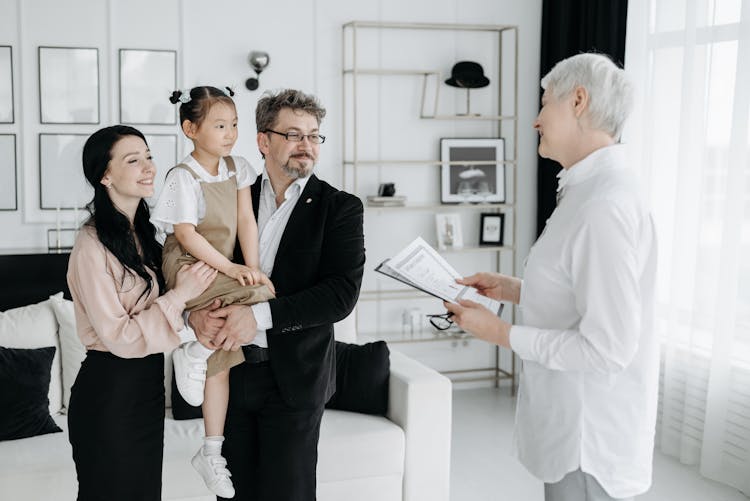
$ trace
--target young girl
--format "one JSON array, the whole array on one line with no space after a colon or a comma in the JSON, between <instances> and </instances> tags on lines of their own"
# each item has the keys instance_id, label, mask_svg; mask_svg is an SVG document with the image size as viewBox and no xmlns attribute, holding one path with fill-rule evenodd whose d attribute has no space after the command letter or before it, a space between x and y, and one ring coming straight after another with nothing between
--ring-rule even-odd
<instances>
[{"instance_id":1,"label":"young girl","mask_svg":"<svg viewBox=\"0 0 750 501\"><path fill-rule=\"evenodd\" d=\"M273 298L273 287L269 279L259 270L258 232L252 206L250 187L258 175L244 157L229 156L237 138L237 115L230 88L229 95L214 87L202 86L191 89L189 93L175 91L169 100L173 103L181 102L179 113L183 131L194 144L194 151L169 172L153 213L152 222L167 234L164 246L162 265L167 287L171 287L173 278L182 265L200 260L220 271L211 287L203 294L186 305L187 310L201 309L220 298L222 306L229 304L252 304ZM229 394L229 368L245 361L241 351L211 350L195 341L181 345L173 354L177 388L190 405L203 404L205 435L204 444L191 461L212 492L221 497L230 498L234 496L234 489L221 451ZM235 240L239 240L245 266L232 262Z\"/></svg>"},{"instance_id":2,"label":"young girl","mask_svg":"<svg viewBox=\"0 0 750 501\"><path fill-rule=\"evenodd\" d=\"M144 199L153 195L153 181L156 171L143 133L131 127L117 125L101 129L90 136L83 147L83 173L95 192L88 206L91 215L79 233L69 259L67 279L74 303L77 334L88 351L72 388L68 414L69 436L78 479L78 500L157 501L161 499L164 431L164 353L172 350L181 342L178 332L183 326L182 312L186 302L206 290L216 276L216 271L201 262L178 271L175 285L166 294L160 269L162 249L156 238L155 228L149 221L149 209Z\"/></svg>"}]
</instances>

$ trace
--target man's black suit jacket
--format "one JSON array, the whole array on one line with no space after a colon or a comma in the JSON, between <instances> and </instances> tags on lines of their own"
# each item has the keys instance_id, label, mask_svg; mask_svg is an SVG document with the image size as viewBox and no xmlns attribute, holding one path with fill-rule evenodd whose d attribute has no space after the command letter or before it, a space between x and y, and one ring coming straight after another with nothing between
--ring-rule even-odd
<instances>
[{"instance_id":1,"label":"man's black suit jacket","mask_svg":"<svg viewBox=\"0 0 750 501\"><path fill-rule=\"evenodd\" d=\"M308 408L325 404L335 392L335 348L332 324L344 318L353 310L358 298L365 262L363 226L363 207L360 199L348 193L338 190L312 175L305 186L284 230L275 259L271 279L276 289L277 297L269 301L274 327L267 331L271 367L282 397L288 405L298 408ZM262 175L251 188L254 212L257 219ZM238 244L235 250L235 257L241 259Z\"/></svg>"}]
</instances>

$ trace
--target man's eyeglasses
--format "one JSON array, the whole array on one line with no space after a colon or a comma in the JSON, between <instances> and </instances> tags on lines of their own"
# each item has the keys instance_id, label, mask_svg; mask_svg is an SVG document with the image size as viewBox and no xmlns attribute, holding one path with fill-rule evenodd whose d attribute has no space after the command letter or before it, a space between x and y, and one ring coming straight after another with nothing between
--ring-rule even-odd
<instances>
[{"instance_id":1,"label":"man's eyeglasses","mask_svg":"<svg viewBox=\"0 0 750 501\"><path fill-rule=\"evenodd\" d=\"M270 132L284 137L287 141L296 142L302 142L306 137L312 144L321 144L325 142L325 136L318 134L300 134L299 132L293 131L287 133L283 133L275 131L267 128L264 132L266 133Z\"/></svg>"},{"instance_id":2,"label":"man's eyeglasses","mask_svg":"<svg viewBox=\"0 0 750 501\"><path fill-rule=\"evenodd\" d=\"M431 325L438 330L446 330L450 328L454 323L452 319L453 313L448 312L443 314L432 314L427 316Z\"/></svg>"}]
</instances>

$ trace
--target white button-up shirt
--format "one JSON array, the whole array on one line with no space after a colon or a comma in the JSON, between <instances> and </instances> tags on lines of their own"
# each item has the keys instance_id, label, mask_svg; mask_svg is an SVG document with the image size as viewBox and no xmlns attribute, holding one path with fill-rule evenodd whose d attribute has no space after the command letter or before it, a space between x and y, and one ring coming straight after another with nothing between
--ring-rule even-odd
<instances>
[{"instance_id":1,"label":"white button-up shirt","mask_svg":"<svg viewBox=\"0 0 750 501\"><path fill-rule=\"evenodd\" d=\"M291 214L298 201L310 177L296 179L285 191L283 202L277 207L275 194L266 170L262 173L258 212L259 252L260 269L273 280L272 273L274 263L281 239ZM266 330L273 327L271 312L268 302L263 302L251 306L257 323L257 333L252 343L261 347L267 347Z\"/></svg>"},{"instance_id":2,"label":"white button-up shirt","mask_svg":"<svg viewBox=\"0 0 750 501\"><path fill-rule=\"evenodd\" d=\"M510 344L523 361L518 397L514 443L515 453L528 470L546 483L556 482L577 467L594 476L612 498L636 496L650 487L657 402L659 350L653 327L656 271L656 241L654 224L638 193L636 180L627 166L624 145L614 145L597 150L560 174L562 198L549 220L542 235L530 250L521 291L520 305L522 324L511 327Z\"/></svg>"}]
</instances>

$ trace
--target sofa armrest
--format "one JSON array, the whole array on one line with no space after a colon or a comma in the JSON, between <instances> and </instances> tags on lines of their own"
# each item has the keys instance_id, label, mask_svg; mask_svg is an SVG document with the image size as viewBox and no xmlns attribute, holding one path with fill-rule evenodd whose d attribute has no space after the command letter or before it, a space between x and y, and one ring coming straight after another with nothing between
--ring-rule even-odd
<instances>
[{"instance_id":1,"label":"sofa armrest","mask_svg":"<svg viewBox=\"0 0 750 501\"><path fill-rule=\"evenodd\" d=\"M389 401L387 417L402 428L405 434L405 456L403 490L403 501L447 501L449 497L451 428L452 418L452 389L450 379L399 352L391 351L390 360Z\"/></svg>"}]
</instances>

